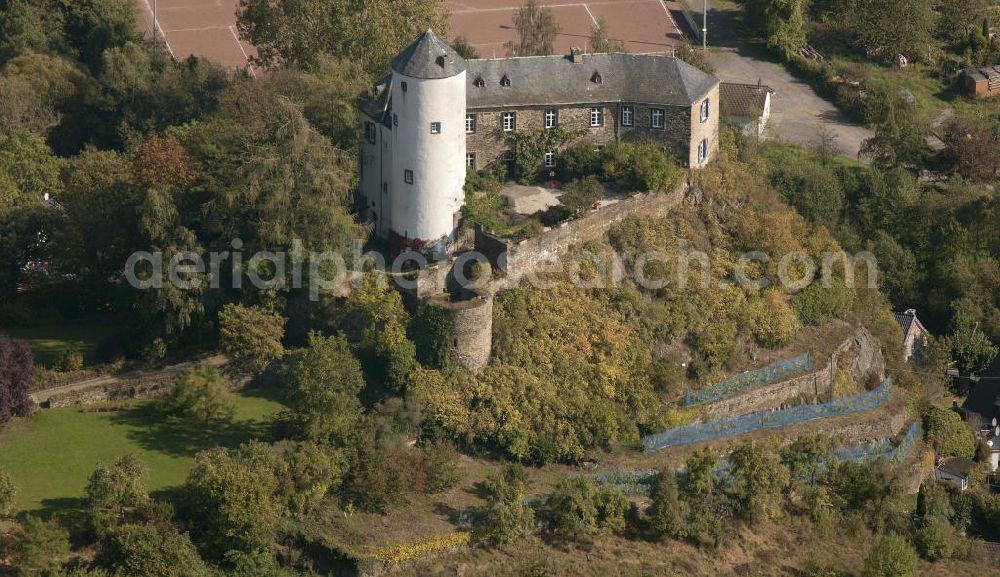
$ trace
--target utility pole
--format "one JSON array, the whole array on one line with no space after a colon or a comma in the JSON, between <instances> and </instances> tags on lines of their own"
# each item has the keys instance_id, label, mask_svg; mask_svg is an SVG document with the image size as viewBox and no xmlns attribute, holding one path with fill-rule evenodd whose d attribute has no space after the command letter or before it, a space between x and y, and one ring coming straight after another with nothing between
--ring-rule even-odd
<instances>
[{"instance_id":1,"label":"utility pole","mask_svg":"<svg viewBox=\"0 0 1000 577\"><path fill-rule=\"evenodd\" d=\"M702 35L703 51L707 51L707 18L708 4L708 0L704 0L703 15L702 31Z\"/></svg>"},{"instance_id":2,"label":"utility pole","mask_svg":"<svg viewBox=\"0 0 1000 577\"><path fill-rule=\"evenodd\" d=\"M152 0L152 48L154 59L156 55L157 43L157 0Z\"/></svg>"}]
</instances>

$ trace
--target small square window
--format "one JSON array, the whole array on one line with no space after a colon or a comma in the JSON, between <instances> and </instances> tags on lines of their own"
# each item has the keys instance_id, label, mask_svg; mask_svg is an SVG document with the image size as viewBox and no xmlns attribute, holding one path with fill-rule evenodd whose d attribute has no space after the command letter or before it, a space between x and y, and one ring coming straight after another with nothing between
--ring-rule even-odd
<instances>
[{"instance_id":1,"label":"small square window","mask_svg":"<svg viewBox=\"0 0 1000 577\"><path fill-rule=\"evenodd\" d=\"M699 144L698 153L698 162L703 163L707 160L709 151L709 142L707 139L703 139Z\"/></svg>"},{"instance_id":2,"label":"small square window","mask_svg":"<svg viewBox=\"0 0 1000 577\"><path fill-rule=\"evenodd\" d=\"M465 130L467 134L472 134L476 132L476 116L473 114L467 114L465 121Z\"/></svg>"},{"instance_id":3,"label":"small square window","mask_svg":"<svg viewBox=\"0 0 1000 577\"><path fill-rule=\"evenodd\" d=\"M623 106L621 110L621 122L622 126L628 127L632 127L634 124L634 110L632 106Z\"/></svg>"},{"instance_id":4,"label":"small square window","mask_svg":"<svg viewBox=\"0 0 1000 577\"><path fill-rule=\"evenodd\" d=\"M439 122L432 122L430 126L430 130L431 134L440 134L441 132L441 123Z\"/></svg>"},{"instance_id":5,"label":"small square window","mask_svg":"<svg viewBox=\"0 0 1000 577\"><path fill-rule=\"evenodd\" d=\"M414 174L412 170L404 170L404 179L405 183L409 184L413 184L414 180Z\"/></svg>"},{"instance_id":6,"label":"small square window","mask_svg":"<svg viewBox=\"0 0 1000 577\"><path fill-rule=\"evenodd\" d=\"M508 132L516 130L516 114L513 112L503 112L502 115L502 127L503 131Z\"/></svg>"},{"instance_id":7,"label":"small square window","mask_svg":"<svg viewBox=\"0 0 1000 577\"><path fill-rule=\"evenodd\" d=\"M550 109L545 111L544 116L544 127L547 129L552 129L556 127L558 122L558 117L556 109Z\"/></svg>"},{"instance_id":8,"label":"small square window","mask_svg":"<svg viewBox=\"0 0 1000 577\"><path fill-rule=\"evenodd\" d=\"M706 122L710 116L710 99L706 99L701 105L700 114L700 119L702 123Z\"/></svg>"},{"instance_id":9,"label":"small square window","mask_svg":"<svg viewBox=\"0 0 1000 577\"><path fill-rule=\"evenodd\" d=\"M476 168L476 152L468 152L466 155L466 164L468 168L475 170Z\"/></svg>"},{"instance_id":10,"label":"small square window","mask_svg":"<svg viewBox=\"0 0 1000 577\"><path fill-rule=\"evenodd\" d=\"M651 127L654 129L664 129L665 125L665 111L662 109L651 109Z\"/></svg>"},{"instance_id":11,"label":"small square window","mask_svg":"<svg viewBox=\"0 0 1000 577\"><path fill-rule=\"evenodd\" d=\"M599 127L603 126L603 109L599 108L591 108L590 125L592 127Z\"/></svg>"},{"instance_id":12,"label":"small square window","mask_svg":"<svg viewBox=\"0 0 1000 577\"><path fill-rule=\"evenodd\" d=\"M376 130L374 122L367 121L365 124L365 133L366 139L369 143L374 144L376 143Z\"/></svg>"},{"instance_id":13,"label":"small square window","mask_svg":"<svg viewBox=\"0 0 1000 577\"><path fill-rule=\"evenodd\" d=\"M554 168L556 165L556 157L554 152L550 151L545 153L544 158L544 168Z\"/></svg>"},{"instance_id":14,"label":"small square window","mask_svg":"<svg viewBox=\"0 0 1000 577\"><path fill-rule=\"evenodd\" d=\"M408 86L407 82L403 81L400 85L402 93L403 92L407 92Z\"/></svg>"}]
</instances>

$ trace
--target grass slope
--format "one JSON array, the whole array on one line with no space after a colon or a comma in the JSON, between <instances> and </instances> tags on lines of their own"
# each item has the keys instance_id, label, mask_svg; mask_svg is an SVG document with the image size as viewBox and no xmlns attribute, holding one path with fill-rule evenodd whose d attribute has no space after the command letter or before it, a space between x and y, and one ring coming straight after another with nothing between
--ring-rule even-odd
<instances>
[{"instance_id":1,"label":"grass slope","mask_svg":"<svg viewBox=\"0 0 1000 577\"><path fill-rule=\"evenodd\" d=\"M234 395L239 409L233 424L214 430L194 430L158 422L151 413L148 402L138 402L132 410L109 413L87 413L78 408L43 410L26 419L15 419L0 432L0 468L11 475L19 490L17 507L23 510L62 509L73 505L83 494L89 476L100 462L109 462L129 452L136 455L151 468L148 483L151 490L170 488L183 482L198 451L217 446L235 447L249 439L263 437L268 418L283 407L255 390Z\"/></svg>"},{"instance_id":2,"label":"grass slope","mask_svg":"<svg viewBox=\"0 0 1000 577\"><path fill-rule=\"evenodd\" d=\"M0 328L0 332L21 340L25 340L34 352L36 363L52 369L63 353L74 348L80 351L88 363L94 362L97 351L103 340L115 333L115 328L98 319L90 320L67 320L55 319L31 326Z\"/></svg>"}]
</instances>

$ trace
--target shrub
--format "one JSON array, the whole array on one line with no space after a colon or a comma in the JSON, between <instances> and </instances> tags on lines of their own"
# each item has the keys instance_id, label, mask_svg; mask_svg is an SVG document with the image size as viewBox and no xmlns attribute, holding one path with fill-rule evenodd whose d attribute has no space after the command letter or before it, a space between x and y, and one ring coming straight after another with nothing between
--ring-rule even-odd
<instances>
[{"instance_id":1,"label":"shrub","mask_svg":"<svg viewBox=\"0 0 1000 577\"><path fill-rule=\"evenodd\" d=\"M578 215L592 208L595 203L601 198L604 191L604 187L595 176L588 176L581 179L575 179L566 184L563 193L560 197L560 201L564 207L570 211L573 215Z\"/></svg>"},{"instance_id":2,"label":"shrub","mask_svg":"<svg viewBox=\"0 0 1000 577\"><path fill-rule=\"evenodd\" d=\"M130 454L120 457L112 466L101 465L92 473L85 491L88 517L91 527L98 536L102 536L123 523L135 521L144 516L150 503L149 495L143 481L149 470L138 458Z\"/></svg>"},{"instance_id":3,"label":"shrub","mask_svg":"<svg viewBox=\"0 0 1000 577\"><path fill-rule=\"evenodd\" d=\"M619 142L612 142L605 147L601 153L601 166L604 177L607 180L621 181L626 179L631 173L633 162L633 148L630 144Z\"/></svg>"},{"instance_id":4,"label":"shrub","mask_svg":"<svg viewBox=\"0 0 1000 577\"><path fill-rule=\"evenodd\" d=\"M17 489L12 479L7 473L0 471L0 517L6 517L12 513L17 494Z\"/></svg>"},{"instance_id":5,"label":"shrub","mask_svg":"<svg viewBox=\"0 0 1000 577\"><path fill-rule=\"evenodd\" d=\"M804 325L822 325L830 320L843 314L850 301L850 291L842 281L834 279L827 288L822 282L815 282L801 291L792 298L792 305Z\"/></svg>"},{"instance_id":6,"label":"shrub","mask_svg":"<svg viewBox=\"0 0 1000 577\"><path fill-rule=\"evenodd\" d=\"M124 525L112 533L105 543L98 560L102 565L114 569L116 577L211 577L215 574L202 559L187 534L182 534L168 525Z\"/></svg>"},{"instance_id":7,"label":"shrub","mask_svg":"<svg viewBox=\"0 0 1000 577\"><path fill-rule=\"evenodd\" d=\"M601 155L594 145L589 143L581 143L569 147L560 154L557 169L558 178L564 182L589 176L596 176L601 171Z\"/></svg>"},{"instance_id":8,"label":"shrub","mask_svg":"<svg viewBox=\"0 0 1000 577\"><path fill-rule=\"evenodd\" d=\"M683 176L680 170L670 159L661 147L653 144L640 144L633 147L631 162L631 172L627 180L632 189L640 191L651 191L656 192L666 190L679 184Z\"/></svg>"},{"instance_id":9,"label":"shrub","mask_svg":"<svg viewBox=\"0 0 1000 577\"><path fill-rule=\"evenodd\" d=\"M168 394L158 399L154 405L158 412L169 418L188 423L192 426L214 427L232 421L236 412L236 406L229 388L229 379L214 367L207 366L187 372L180 377Z\"/></svg>"},{"instance_id":10,"label":"shrub","mask_svg":"<svg viewBox=\"0 0 1000 577\"><path fill-rule=\"evenodd\" d=\"M422 474L418 464L407 458L409 456L397 450L390 451L379 444L371 427L363 426L356 432L350 455L350 467L345 479L342 494L345 501L364 511L385 514L407 502L412 485L424 483L417 476Z\"/></svg>"},{"instance_id":11,"label":"shrub","mask_svg":"<svg viewBox=\"0 0 1000 577\"><path fill-rule=\"evenodd\" d=\"M958 456L972 459L975 454L976 448L976 437L957 412L944 408L932 406L924 414L924 427L925 439L934 446L938 454L945 456Z\"/></svg>"},{"instance_id":12,"label":"shrub","mask_svg":"<svg viewBox=\"0 0 1000 577\"><path fill-rule=\"evenodd\" d=\"M34 358L31 350L24 341L16 340L0 333L0 424L6 423L14 416L27 416L31 412L33 405L29 395L32 387L32 377L34 370Z\"/></svg>"},{"instance_id":13,"label":"shrub","mask_svg":"<svg viewBox=\"0 0 1000 577\"><path fill-rule=\"evenodd\" d=\"M61 574L62 567L68 558L70 551L69 532L53 520L45 521L33 516L29 515L22 524L22 533L18 541L18 557L14 564L15 574L25 577L48 577Z\"/></svg>"},{"instance_id":14,"label":"shrub","mask_svg":"<svg viewBox=\"0 0 1000 577\"><path fill-rule=\"evenodd\" d=\"M484 513L472 537L477 541L498 544L508 543L533 531L535 526L534 510L524 503L528 481L523 469L516 465L507 465L501 472L486 479L483 484L487 502Z\"/></svg>"},{"instance_id":15,"label":"shrub","mask_svg":"<svg viewBox=\"0 0 1000 577\"><path fill-rule=\"evenodd\" d=\"M220 343L222 350L228 355L235 370L243 374L254 376L261 374L275 360L280 358L284 352L282 341L285 330L286 319L280 315L268 311L259 307L248 307L231 303L224 306L219 315Z\"/></svg>"},{"instance_id":16,"label":"shrub","mask_svg":"<svg viewBox=\"0 0 1000 577\"><path fill-rule=\"evenodd\" d=\"M652 529L660 535L675 538L682 538L686 535L685 519L687 514L684 508L684 503L680 500L679 489L676 474L671 469L665 469L658 472L652 493L652 501L648 510L649 521Z\"/></svg>"},{"instance_id":17,"label":"shrub","mask_svg":"<svg viewBox=\"0 0 1000 577\"><path fill-rule=\"evenodd\" d=\"M457 454L452 444L447 441L441 440L428 443L423 449L424 460L423 464L426 472L425 491L430 494L439 493L458 486L463 477L457 466Z\"/></svg>"},{"instance_id":18,"label":"shrub","mask_svg":"<svg viewBox=\"0 0 1000 577\"><path fill-rule=\"evenodd\" d=\"M751 439L736 446L729 457L731 481L730 488L738 513L751 522L770 518L779 512L784 490L789 480L788 470L780 462L777 455Z\"/></svg>"},{"instance_id":19,"label":"shrub","mask_svg":"<svg viewBox=\"0 0 1000 577\"><path fill-rule=\"evenodd\" d=\"M918 561L916 552L911 544L903 537L895 533L889 533L881 537L865 559L862 577L908 577L914 574Z\"/></svg>"},{"instance_id":20,"label":"shrub","mask_svg":"<svg viewBox=\"0 0 1000 577\"><path fill-rule=\"evenodd\" d=\"M950 558L954 555L956 548L957 534L946 518L939 516L932 516L924 520L923 526L918 530L915 540L920 554L928 560L933 561Z\"/></svg>"},{"instance_id":21,"label":"shrub","mask_svg":"<svg viewBox=\"0 0 1000 577\"><path fill-rule=\"evenodd\" d=\"M182 510L191 527L193 534L205 551L217 558L234 549L249 552L269 547L273 540L284 505L277 499L278 481L275 471L276 461L268 445L251 441L236 450L216 448L199 453L183 487Z\"/></svg>"},{"instance_id":22,"label":"shrub","mask_svg":"<svg viewBox=\"0 0 1000 577\"><path fill-rule=\"evenodd\" d=\"M80 350L74 347L71 347L61 353L56 363L56 370L63 372L69 372L78 371L82 369L84 365L84 357Z\"/></svg>"},{"instance_id":23,"label":"shrub","mask_svg":"<svg viewBox=\"0 0 1000 577\"><path fill-rule=\"evenodd\" d=\"M623 531L625 526L625 513L628 508L628 501L617 487L609 485L598 488L592 479L583 476L562 480L546 500L546 512L551 533L561 538L581 541L585 541L601 533Z\"/></svg>"}]
</instances>

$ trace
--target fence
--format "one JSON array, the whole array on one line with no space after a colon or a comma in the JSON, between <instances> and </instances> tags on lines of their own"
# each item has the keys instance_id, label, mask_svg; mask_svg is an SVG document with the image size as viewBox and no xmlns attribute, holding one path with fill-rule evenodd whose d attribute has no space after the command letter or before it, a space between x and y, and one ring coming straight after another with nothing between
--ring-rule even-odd
<instances>
[{"instance_id":1,"label":"fence","mask_svg":"<svg viewBox=\"0 0 1000 577\"><path fill-rule=\"evenodd\" d=\"M858 395L836 399L827 403L811 405L802 405L783 410L767 411L760 411L739 416L690 425L679 426L659 434L643 437L644 452L649 453L669 447L714 440L723 437L747 433L758 430L788 426L816 419L828 418L872 410L880 406L888 400L891 394L892 382L891 377L874 390Z\"/></svg>"},{"instance_id":2,"label":"fence","mask_svg":"<svg viewBox=\"0 0 1000 577\"><path fill-rule=\"evenodd\" d=\"M836 461L868 462L883 459L895 464L901 463L914 447L921 430L918 422L914 422L897 446L891 440L885 439L871 443L838 449ZM620 489L627 497L650 496L659 471L643 470L631 471L616 469L591 476L597 485L613 485ZM729 462L723 459L715 469L716 475L725 476L729 474ZM674 468L675 473L682 474L685 468Z\"/></svg>"},{"instance_id":3,"label":"fence","mask_svg":"<svg viewBox=\"0 0 1000 577\"><path fill-rule=\"evenodd\" d=\"M793 374L810 371L813 369L811 353L808 352L797 357L778 361L760 369L739 374L703 388L685 394L685 406L697 405L737 394L743 391L774 382Z\"/></svg>"},{"instance_id":4,"label":"fence","mask_svg":"<svg viewBox=\"0 0 1000 577\"><path fill-rule=\"evenodd\" d=\"M842 461L872 461L883 459L898 464L907 456L914 445L920 432L919 422L914 422L910 427L898 445L893 445L891 440L886 439L867 444L844 448L837 450L837 458Z\"/></svg>"}]
</instances>

